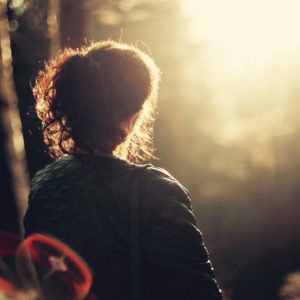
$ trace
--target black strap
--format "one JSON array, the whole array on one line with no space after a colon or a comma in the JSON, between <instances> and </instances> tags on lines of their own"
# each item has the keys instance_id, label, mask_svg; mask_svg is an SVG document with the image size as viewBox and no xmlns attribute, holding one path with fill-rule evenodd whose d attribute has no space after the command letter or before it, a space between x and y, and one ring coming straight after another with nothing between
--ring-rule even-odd
<instances>
[{"instance_id":1,"label":"black strap","mask_svg":"<svg viewBox=\"0 0 300 300\"><path fill-rule=\"evenodd\" d=\"M134 172L131 186L130 203L130 263L132 295L132 300L140 300L141 294L141 258L140 235L140 218L141 214L140 199L140 181L143 173L147 166L141 166Z\"/></svg>"}]
</instances>

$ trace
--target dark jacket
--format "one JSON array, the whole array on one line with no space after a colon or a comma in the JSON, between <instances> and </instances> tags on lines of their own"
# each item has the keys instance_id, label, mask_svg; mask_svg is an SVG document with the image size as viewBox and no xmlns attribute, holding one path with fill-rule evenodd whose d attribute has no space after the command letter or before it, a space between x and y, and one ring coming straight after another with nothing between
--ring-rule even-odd
<instances>
[{"instance_id":1,"label":"dark jacket","mask_svg":"<svg viewBox=\"0 0 300 300\"><path fill-rule=\"evenodd\" d=\"M129 204L131 181L137 166L112 157L96 156L84 156L79 159L72 156L66 156L56 160L35 175L32 182L28 208L24 221L26 236L36 232L49 234L62 240L76 251L91 267L94 277L93 290L99 299L130 299L129 228ZM141 237L142 259L142 299L222 299L201 234L197 227L190 200L186 190L165 170L149 165L142 174L140 198L141 204Z\"/></svg>"}]
</instances>

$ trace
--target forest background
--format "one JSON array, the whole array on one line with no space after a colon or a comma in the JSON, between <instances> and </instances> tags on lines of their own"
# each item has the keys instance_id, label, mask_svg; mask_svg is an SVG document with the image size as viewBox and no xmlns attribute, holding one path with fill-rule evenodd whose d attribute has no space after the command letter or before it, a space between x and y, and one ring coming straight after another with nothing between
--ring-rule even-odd
<instances>
[{"instance_id":1,"label":"forest background","mask_svg":"<svg viewBox=\"0 0 300 300\"><path fill-rule=\"evenodd\" d=\"M19 218L24 212L30 178L50 161L44 147L38 121L33 109L34 103L30 87L43 62L65 46L78 47L88 41L111 38L133 44L153 56L162 72L157 123L155 129L156 154L160 159L154 163L169 170L189 190L199 226L204 235L218 279L227 299L297 299L300 295L300 258L298 253L300 244L300 141L300 86L300 47L299 22L300 6L296 1L252 1L136 0L12 0L8 1L0 0L0 51L1 55L0 126L0 165L1 169L0 210L0 229L20 234Z\"/></svg>"}]
</instances>

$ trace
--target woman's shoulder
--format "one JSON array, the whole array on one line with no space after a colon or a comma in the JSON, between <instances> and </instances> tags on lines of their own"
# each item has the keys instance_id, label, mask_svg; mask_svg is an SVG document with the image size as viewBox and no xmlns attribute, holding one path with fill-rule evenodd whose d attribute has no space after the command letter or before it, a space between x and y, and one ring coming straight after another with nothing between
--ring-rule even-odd
<instances>
[{"instance_id":1,"label":"woman's shoulder","mask_svg":"<svg viewBox=\"0 0 300 300\"><path fill-rule=\"evenodd\" d=\"M66 190L68 185L83 182L85 186L89 185L93 185L95 180L99 184L102 180L109 183L109 180L118 182L119 184L123 182L129 182L130 174L142 169L141 182L141 196L148 198L177 198L190 207L190 201L187 189L165 169L151 164L141 165L130 164L124 161L117 159L113 159L101 157L90 157L84 160L68 155L63 157L56 159L36 173L31 182L31 196L37 192L43 190L43 194L46 194L47 190L51 189L58 193L61 188ZM121 180L114 180L117 178Z\"/></svg>"},{"instance_id":2,"label":"woman's shoulder","mask_svg":"<svg viewBox=\"0 0 300 300\"><path fill-rule=\"evenodd\" d=\"M65 156L60 158L55 159L40 170L32 177L31 182L30 188L29 203L32 198L35 198L38 194L40 198L58 195L61 191L68 189L68 186L72 184L73 180L79 173L79 167L77 162L69 156Z\"/></svg>"},{"instance_id":3,"label":"woman's shoulder","mask_svg":"<svg viewBox=\"0 0 300 300\"><path fill-rule=\"evenodd\" d=\"M36 172L31 181L31 185L34 186L41 183L47 181L45 182L50 181L55 179L59 180L59 178L65 174L72 173L76 167L76 162L69 156L66 156L55 159L40 170Z\"/></svg>"},{"instance_id":4,"label":"woman's shoulder","mask_svg":"<svg viewBox=\"0 0 300 300\"><path fill-rule=\"evenodd\" d=\"M190 206L190 200L188 190L172 175L168 171L163 168L159 167L150 164L145 166L145 170L143 172L141 187L145 194L149 193L153 196L157 196L157 197L166 199L167 198L176 198L183 201L186 205Z\"/></svg>"},{"instance_id":5,"label":"woman's shoulder","mask_svg":"<svg viewBox=\"0 0 300 300\"><path fill-rule=\"evenodd\" d=\"M47 181L61 181L62 179L66 179L80 176L83 177L87 174L93 174L100 170L107 170L111 168L115 168L116 163L114 163L114 159L108 157L95 155L84 155L80 156L70 155L67 155L54 159L51 163L47 164L44 168L40 170L33 176L32 181L33 185L41 183Z\"/></svg>"}]
</instances>

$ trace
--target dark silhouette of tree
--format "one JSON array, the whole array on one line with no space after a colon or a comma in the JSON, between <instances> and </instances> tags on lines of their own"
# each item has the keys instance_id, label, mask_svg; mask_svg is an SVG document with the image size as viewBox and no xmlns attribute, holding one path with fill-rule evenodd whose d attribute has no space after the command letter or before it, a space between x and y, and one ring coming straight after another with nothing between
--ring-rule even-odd
<instances>
[{"instance_id":1,"label":"dark silhouette of tree","mask_svg":"<svg viewBox=\"0 0 300 300\"><path fill-rule=\"evenodd\" d=\"M21 229L19 219L23 215L26 205L26 200L28 192L28 179L25 160L24 144L19 113L18 102L14 85L12 60L10 44L10 38L8 30L7 5L5 0L0 3L0 95L0 152L1 184L0 197L1 201L0 218L0 228L12 232L19 233Z\"/></svg>"},{"instance_id":2,"label":"dark silhouette of tree","mask_svg":"<svg viewBox=\"0 0 300 300\"><path fill-rule=\"evenodd\" d=\"M88 38L88 16L89 10L88 8L89 0L79 0L75 1L71 0L61 0L59 7L60 10L59 15L59 20L60 42L60 47L63 48L66 46L69 46L73 48L76 48L84 44L86 38Z\"/></svg>"}]
</instances>

